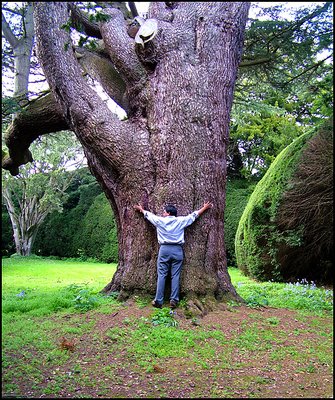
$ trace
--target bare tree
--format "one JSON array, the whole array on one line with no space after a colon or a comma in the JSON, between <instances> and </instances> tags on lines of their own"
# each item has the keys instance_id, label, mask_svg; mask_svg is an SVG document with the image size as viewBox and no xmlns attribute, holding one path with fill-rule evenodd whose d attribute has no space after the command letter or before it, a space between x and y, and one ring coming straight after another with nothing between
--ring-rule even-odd
<instances>
[{"instance_id":1,"label":"bare tree","mask_svg":"<svg viewBox=\"0 0 335 400\"><path fill-rule=\"evenodd\" d=\"M230 280L227 270L224 240L224 221L226 170L226 153L229 135L229 123L235 82L243 46L243 37L249 6L248 2L151 2L147 20L141 20L137 34L130 33L131 26L121 10L107 6L92 20L72 3L58 2L35 2L34 8L38 57L50 86L49 106L43 108L43 119L38 113L38 109L28 111L31 123L27 126L22 115L9 129L7 143L9 155L2 166L15 174L21 164L32 158L28 146L37 136L55 130L55 124L74 131L82 145L91 171L101 185L113 209L117 221L119 245L119 265L113 279L105 288L105 292L120 291L120 298L125 298L136 292L155 293L157 247L154 229L133 211L133 205L139 201L152 212L159 212L167 202L175 202L181 215L198 208L205 199L216 204L210 213L190 227L186 234L185 260L180 293L196 300L201 309L199 298L239 298ZM128 120L120 121L90 86L83 75L83 70L101 84L107 94L127 112ZM68 28L71 24L98 38L95 49L74 48Z\"/></svg>"}]
</instances>

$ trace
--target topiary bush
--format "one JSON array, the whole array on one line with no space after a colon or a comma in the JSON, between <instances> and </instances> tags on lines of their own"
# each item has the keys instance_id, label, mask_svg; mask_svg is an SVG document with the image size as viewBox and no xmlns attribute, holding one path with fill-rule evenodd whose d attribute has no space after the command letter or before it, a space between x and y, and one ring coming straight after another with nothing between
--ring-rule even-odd
<instances>
[{"instance_id":1,"label":"topiary bush","mask_svg":"<svg viewBox=\"0 0 335 400\"><path fill-rule=\"evenodd\" d=\"M1 254L3 257L7 257L15 253L16 250L13 236L14 234L12 226L9 215L4 205L2 205L2 215L1 224L2 228L1 232L2 240L1 250Z\"/></svg>"},{"instance_id":2,"label":"topiary bush","mask_svg":"<svg viewBox=\"0 0 335 400\"><path fill-rule=\"evenodd\" d=\"M332 154L333 150L332 139L332 119L316 133L312 131L301 136L293 142L279 154L267 172L255 188L243 213L236 232L235 243L236 258L238 267L247 275L259 280L287 281L301 279L317 280L321 282L327 282L331 280L330 268L333 255L332 218L332 199L333 181Z\"/></svg>"},{"instance_id":3,"label":"topiary bush","mask_svg":"<svg viewBox=\"0 0 335 400\"><path fill-rule=\"evenodd\" d=\"M225 216L225 241L227 261L227 265L231 267L237 267L235 252L235 237L240 218L256 185L256 181L244 179L230 179L227 182Z\"/></svg>"},{"instance_id":4,"label":"topiary bush","mask_svg":"<svg viewBox=\"0 0 335 400\"><path fill-rule=\"evenodd\" d=\"M85 216L97 195L101 193L101 189L93 177L87 171L85 175L70 188L68 201L64 205L63 213L56 211L49 215L39 229L33 247L33 253L40 255L47 256L66 257L73 258L78 256L77 252L78 248L74 243L74 239L78 233L82 231L82 222Z\"/></svg>"},{"instance_id":5,"label":"topiary bush","mask_svg":"<svg viewBox=\"0 0 335 400\"><path fill-rule=\"evenodd\" d=\"M293 276L299 276L311 280L315 280L326 283L332 282L332 269L334 252L333 247L333 128L331 120L307 144L304 150L298 167L291 179L289 186L283 194L282 200L278 210L275 222L280 234L285 239L279 243L277 259L281 267L281 273L285 279L289 279Z\"/></svg>"},{"instance_id":6,"label":"topiary bush","mask_svg":"<svg viewBox=\"0 0 335 400\"><path fill-rule=\"evenodd\" d=\"M76 232L73 242L77 249L78 254L83 258L93 258L100 261L109 263L113 262L118 263L118 251L117 230L114 216L109 203L104 194L102 193L97 196L84 217L81 225L81 229Z\"/></svg>"}]
</instances>

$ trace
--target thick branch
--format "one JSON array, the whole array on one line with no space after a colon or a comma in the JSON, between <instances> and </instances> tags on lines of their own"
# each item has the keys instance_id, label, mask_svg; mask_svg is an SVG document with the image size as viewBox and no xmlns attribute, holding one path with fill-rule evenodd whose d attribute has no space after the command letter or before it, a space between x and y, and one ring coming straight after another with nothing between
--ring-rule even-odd
<instances>
[{"instance_id":1,"label":"thick branch","mask_svg":"<svg viewBox=\"0 0 335 400\"><path fill-rule=\"evenodd\" d=\"M133 18L137 17L139 15L137 10L135 2L128 2L129 7L131 11L132 15Z\"/></svg>"},{"instance_id":2,"label":"thick branch","mask_svg":"<svg viewBox=\"0 0 335 400\"><path fill-rule=\"evenodd\" d=\"M9 155L2 160L2 168L9 170L12 175L17 175L19 171L18 167L34 160L29 149L30 144L38 137L44 134L68 129L68 125L64 118L60 108L55 101L51 93L40 98L29 103L21 112L17 113L7 132L5 141L9 151Z\"/></svg>"},{"instance_id":3,"label":"thick branch","mask_svg":"<svg viewBox=\"0 0 335 400\"><path fill-rule=\"evenodd\" d=\"M273 57L263 57L265 58L261 58L252 60L247 60L241 61L240 65L238 66L241 68L245 67L249 67L259 65L267 64L273 61Z\"/></svg>"},{"instance_id":4,"label":"thick branch","mask_svg":"<svg viewBox=\"0 0 335 400\"><path fill-rule=\"evenodd\" d=\"M99 82L107 94L112 99L122 108L128 113L128 102L125 94L126 90L126 86L120 75L111 62L108 56L103 54L102 52L93 52L83 48L77 48L76 51L77 57L80 64L84 70L91 78Z\"/></svg>"},{"instance_id":5,"label":"thick branch","mask_svg":"<svg viewBox=\"0 0 335 400\"><path fill-rule=\"evenodd\" d=\"M28 3L27 9L26 12L25 17L23 20L25 33L25 37L33 37L34 35L34 30L33 11L33 7L32 3Z\"/></svg>"},{"instance_id":6,"label":"thick branch","mask_svg":"<svg viewBox=\"0 0 335 400\"><path fill-rule=\"evenodd\" d=\"M71 20L73 25L76 30L83 33L83 31L86 35L100 39L102 38L100 31L99 25L97 23L93 22L90 21L87 15L77 8L74 3L70 2L68 4L70 12Z\"/></svg>"},{"instance_id":7,"label":"thick branch","mask_svg":"<svg viewBox=\"0 0 335 400\"><path fill-rule=\"evenodd\" d=\"M92 159L98 159L107 166L117 171L121 174L127 165L133 164L137 154L141 154L141 145L147 146L148 134L135 125L120 121L116 115L112 113L104 102L88 84L82 75L81 68L71 47L70 34L62 28L68 19L67 3L61 2L35 2L36 37L39 60L43 68L51 90L61 108L70 129L74 131L86 152L90 153Z\"/></svg>"},{"instance_id":8,"label":"thick branch","mask_svg":"<svg viewBox=\"0 0 335 400\"><path fill-rule=\"evenodd\" d=\"M145 80L147 73L145 69L139 60L135 52L135 46L134 41L127 33L127 25L125 22L122 12L116 9L110 9L105 11L110 16L109 20L101 25L101 33L108 52L113 63L120 73L127 85L136 83Z\"/></svg>"}]
</instances>

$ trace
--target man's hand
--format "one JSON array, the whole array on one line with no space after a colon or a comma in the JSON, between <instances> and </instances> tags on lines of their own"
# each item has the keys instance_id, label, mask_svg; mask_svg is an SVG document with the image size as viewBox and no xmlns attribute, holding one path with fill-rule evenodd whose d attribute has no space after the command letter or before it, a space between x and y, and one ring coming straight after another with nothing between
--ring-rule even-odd
<instances>
[{"instance_id":1,"label":"man's hand","mask_svg":"<svg viewBox=\"0 0 335 400\"><path fill-rule=\"evenodd\" d=\"M213 207L213 203L207 202L205 202L203 208L207 209L206 210Z\"/></svg>"},{"instance_id":2,"label":"man's hand","mask_svg":"<svg viewBox=\"0 0 335 400\"><path fill-rule=\"evenodd\" d=\"M208 209L213 207L213 204L209 202L205 202L202 208L197 211L197 212L199 216Z\"/></svg>"},{"instance_id":3,"label":"man's hand","mask_svg":"<svg viewBox=\"0 0 335 400\"><path fill-rule=\"evenodd\" d=\"M139 204L138 205L134 205L134 209L135 209L140 212L143 213L144 211L143 207Z\"/></svg>"}]
</instances>

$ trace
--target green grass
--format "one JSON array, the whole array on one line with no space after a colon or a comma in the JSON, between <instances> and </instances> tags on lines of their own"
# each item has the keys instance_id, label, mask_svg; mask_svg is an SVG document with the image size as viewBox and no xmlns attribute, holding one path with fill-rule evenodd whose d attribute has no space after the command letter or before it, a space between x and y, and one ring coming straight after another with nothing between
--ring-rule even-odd
<instances>
[{"instance_id":1,"label":"green grass","mask_svg":"<svg viewBox=\"0 0 335 400\"><path fill-rule=\"evenodd\" d=\"M57 260L35 257L13 257L11 258L4 258L2 264L3 280L3 286L9 290L20 291L28 287L32 288L55 289L63 287L72 284L89 284L92 289L98 291L102 289L111 279L116 269L116 264L108 264L100 263Z\"/></svg>"},{"instance_id":2,"label":"green grass","mask_svg":"<svg viewBox=\"0 0 335 400\"><path fill-rule=\"evenodd\" d=\"M148 318L129 315L122 322L122 327L113 324L112 314L126 307L111 297L102 296L98 293L112 278L117 265L33 258L14 257L9 259L3 259L2 270L3 331L2 340L3 351L2 360L4 371L3 389L6 394L26 395L18 390L17 382L26 382L35 395L62 395L66 392L76 395L76 388L85 387L84 397L89 397L90 388L99 387L101 394L108 395L111 382L122 384L124 379L116 374L116 369L124 365L131 369L131 374L139 374L144 380L149 376L156 380L156 385L164 384L164 374L155 373L157 366L168 365L170 369L176 369L176 379L179 386L179 369L205 377L209 373L220 376L225 371L239 371L250 367L267 357L271 366L279 373L285 369L285 361L294 362L298 372L314 374L320 369L332 365L332 354L330 350L332 339L329 316L326 323L320 324L320 314L331 314L332 296L326 290L307 284L292 285L269 283L258 283L242 275L240 271L234 268L229 269L232 281L241 296L247 299L249 307L256 307L265 301L274 307L284 307L301 310L309 314L308 329L316 338L314 342L306 343L302 340L299 350L294 344L284 344L287 339L287 331L280 331L285 322L278 316L265 317L260 313L251 313L248 321L242 321L237 331L232 330L230 339L216 324L206 327L190 325L190 329L181 329L178 319L169 308L153 309ZM93 353L70 353L59 349L59 339L63 336L77 340L79 344L86 342ZM213 386L212 395L216 398L234 392L236 385L229 387ZM109 327L101 331L96 325L100 319L99 314L108 314ZM134 299L139 309L150 303L150 299L138 298ZM255 382L260 386L267 385L267 377L259 376ZM293 341L306 333L303 329L292 333ZM245 376L240 383L240 390L248 390L248 383ZM194 389L194 397L201 397L203 391L202 386ZM49 374L50 382L45 382L45 374ZM23 289L26 294L22 297L17 296ZM89 310L94 310L88 316L84 313ZM163 389L159 396L165 395Z\"/></svg>"},{"instance_id":3,"label":"green grass","mask_svg":"<svg viewBox=\"0 0 335 400\"><path fill-rule=\"evenodd\" d=\"M31 315L40 316L67 309L83 311L101 306L101 313L108 312L108 302L112 300L99 295L99 291L110 281L116 269L116 264L108 264L88 262L56 260L36 257L13 257L3 259L2 268L2 299L3 313L27 313ZM268 306L309 311L317 314L328 313L332 314L333 306L333 291L315 287L312 283L304 282L298 282L291 284L268 282L257 282L243 275L238 268L229 268L229 273L233 284L237 291L250 307ZM23 297L16 296L23 291L25 292ZM145 300L137 299L137 303L140 304ZM103 307L107 300L107 309Z\"/></svg>"},{"instance_id":4,"label":"green grass","mask_svg":"<svg viewBox=\"0 0 335 400\"><path fill-rule=\"evenodd\" d=\"M14 257L3 259L2 265L2 310L4 315L16 313L25 313L32 316L41 316L63 310L77 310L86 311L107 301L105 296L99 295L99 291L110 281L116 269L116 264L103 264L86 262L64 261L31 257ZM23 297L18 296L24 290Z\"/></svg>"},{"instance_id":5,"label":"green grass","mask_svg":"<svg viewBox=\"0 0 335 400\"><path fill-rule=\"evenodd\" d=\"M247 303L251 307L268 306L278 308L285 308L295 310L301 310L318 314L328 313L332 315L333 311L333 290L317 287L311 282L303 281L292 283L258 282L248 277L244 276L240 270L236 268L230 268L229 272L232 281L238 293Z\"/></svg>"}]
</instances>

